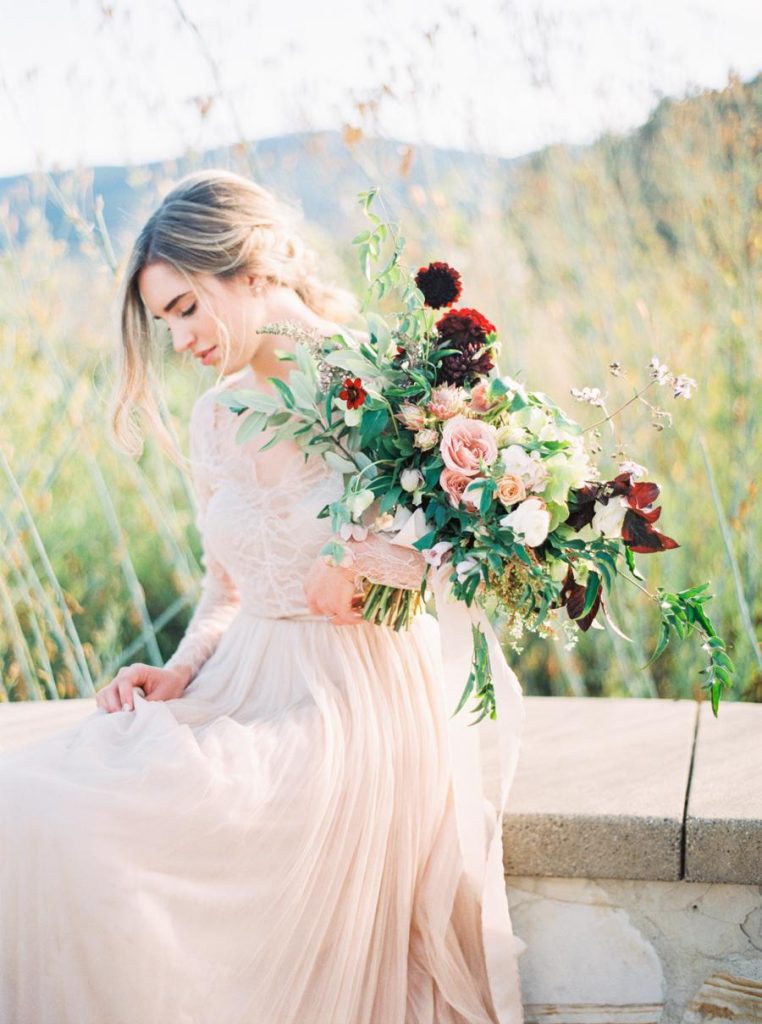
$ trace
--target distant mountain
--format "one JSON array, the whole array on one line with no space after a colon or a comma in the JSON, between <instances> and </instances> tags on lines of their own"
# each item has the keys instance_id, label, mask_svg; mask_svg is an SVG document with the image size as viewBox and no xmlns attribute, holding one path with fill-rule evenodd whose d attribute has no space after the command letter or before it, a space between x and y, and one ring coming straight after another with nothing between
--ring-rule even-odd
<instances>
[{"instance_id":1,"label":"distant mountain","mask_svg":"<svg viewBox=\"0 0 762 1024\"><path fill-rule=\"evenodd\" d=\"M137 230L158 199L157 186L201 167L224 167L244 173L286 197L299 201L307 218L329 232L344 235L356 210L356 193L379 184L389 200L405 209L415 204L422 194L439 193L467 214L479 205L486 180L510 178L511 169L525 162L529 156L511 160L468 152L366 137L352 138L334 131L289 134L252 143L219 148L134 167L100 166L96 168L14 176L0 179L0 204L5 200L20 219L19 240L25 238L24 209L42 204L54 238L69 240L76 252L78 234L55 192L74 203L88 221L92 221L96 194L103 197L103 215L106 226L119 251Z\"/></svg>"}]
</instances>

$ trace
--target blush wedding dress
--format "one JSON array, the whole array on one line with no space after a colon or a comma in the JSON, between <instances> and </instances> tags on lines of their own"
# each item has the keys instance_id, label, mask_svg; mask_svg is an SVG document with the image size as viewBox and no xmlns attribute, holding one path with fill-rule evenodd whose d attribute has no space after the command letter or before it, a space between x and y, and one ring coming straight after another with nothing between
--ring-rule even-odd
<instances>
[{"instance_id":1,"label":"blush wedding dress","mask_svg":"<svg viewBox=\"0 0 762 1024\"><path fill-rule=\"evenodd\" d=\"M0 1023L11 1024L518 1024L523 1020L517 959L525 945L510 929L501 863L492 865L491 905L482 907L483 886L464 870L452 782L459 754L448 742L449 702L443 698L440 625L429 613L418 614L407 633L367 624L336 626L308 612L301 582L331 531L317 510L341 494L341 480L320 460L284 443L261 453L262 435L240 445L234 439L240 420L215 399L223 388L252 386L249 369L225 378L195 401L190 424L190 446L205 567L200 600L171 664L191 665L195 674L180 699L151 702L136 690L134 712L95 711L74 726L0 757ZM418 589L423 556L372 533L366 542L352 542L357 569L373 581ZM493 806L474 794L487 830ZM486 845L478 846L482 873L488 872Z\"/></svg>"}]
</instances>

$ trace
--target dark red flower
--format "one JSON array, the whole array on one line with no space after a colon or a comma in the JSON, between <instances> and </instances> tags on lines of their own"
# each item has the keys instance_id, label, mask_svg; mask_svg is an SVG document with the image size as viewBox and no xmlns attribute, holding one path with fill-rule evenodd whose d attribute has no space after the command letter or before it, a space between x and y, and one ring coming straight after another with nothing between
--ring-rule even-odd
<instances>
[{"instance_id":1,"label":"dark red flower","mask_svg":"<svg viewBox=\"0 0 762 1024\"><path fill-rule=\"evenodd\" d=\"M425 304L432 309L436 309L451 305L459 299L462 289L460 273L445 262L432 262L428 266L420 268L415 277L415 284L423 292Z\"/></svg>"},{"instance_id":2,"label":"dark red flower","mask_svg":"<svg viewBox=\"0 0 762 1024\"><path fill-rule=\"evenodd\" d=\"M353 379L349 377L343 381L343 388L339 393L339 398L346 401L348 409L354 409L360 407L364 402L367 396L367 392L363 389L360 378Z\"/></svg>"},{"instance_id":3,"label":"dark red flower","mask_svg":"<svg viewBox=\"0 0 762 1024\"><path fill-rule=\"evenodd\" d=\"M480 313L474 309L465 308L458 310L450 310L436 324L439 337L439 348L459 350L441 360L437 383L446 383L460 385L473 382L479 377L487 374L494 366L486 335L496 332L496 328Z\"/></svg>"}]
</instances>

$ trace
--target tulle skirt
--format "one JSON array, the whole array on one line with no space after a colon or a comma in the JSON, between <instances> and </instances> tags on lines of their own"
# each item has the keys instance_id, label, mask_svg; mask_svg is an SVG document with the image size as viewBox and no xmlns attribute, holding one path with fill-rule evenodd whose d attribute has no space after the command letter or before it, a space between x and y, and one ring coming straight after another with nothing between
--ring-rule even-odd
<instances>
[{"instance_id":1,"label":"tulle skirt","mask_svg":"<svg viewBox=\"0 0 762 1024\"><path fill-rule=\"evenodd\" d=\"M422 614L406 634L367 624L343 628L321 621L255 618L241 611L181 698L164 702L135 697L135 712L95 712L73 727L0 758L0 1022L6 1024L494 1024L496 1017L487 979L478 894L465 875L458 845L448 756L437 622Z\"/></svg>"}]
</instances>

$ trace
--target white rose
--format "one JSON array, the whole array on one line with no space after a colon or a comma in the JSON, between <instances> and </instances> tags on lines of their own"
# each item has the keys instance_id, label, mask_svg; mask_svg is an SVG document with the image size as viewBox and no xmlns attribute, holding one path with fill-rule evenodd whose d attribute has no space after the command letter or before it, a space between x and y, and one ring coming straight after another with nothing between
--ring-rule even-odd
<instances>
[{"instance_id":1,"label":"white rose","mask_svg":"<svg viewBox=\"0 0 762 1024\"><path fill-rule=\"evenodd\" d=\"M520 444L527 439L527 432L524 427L509 421L508 423L502 426L497 429L497 439L499 447L503 447L505 445Z\"/></svg>"},{"instance_id":2,"label":"white rose","mask_svg":"<svg viewBox=\"0 0 762 1024\"><path fill-rule=\"evenodd\" d=\"M408 468L402 471L400 478L400 483L404 491L411 493L417 490L423 484L424 480L422 473L417 469Z\"/></svg>"},{"instance_id":3,"label":"white rose","mask_svg":"<svg viewBox=\"0 0 762 1024\"><path fill-rule=\"evenodd\" d=\"M525 484L528 490L538 491L542 490L548 478L548 472L544 465L538 452L527 453L520 445L511 445L502 451L501 456L506 472L519 477Z\"/></svg>"},{"instance_id":4,"label":"white rose","mask_svg":"<svg viewBox=\"0 0 762 1024\"><path fill-rule=\"evenodd\" d=\"M519 505L510 513L500 519L500 524L511 528L520 540L528 546L535 547L542 543L547 537L551 518L551 514L547 509L544 501L539 498L528 498Z\"/></svg>"},{"instance_id":5,"label":"white rose","mask_svg":"<svg viewBox=\"0 0 762 1024\"><path fill-rule=\"evenodd\" d=\"M610 498L606 505L596 502L596 509L592 521L592 527L608 538L617 538L621 536L622 523L629 505L624 497L620 496L616 498Z\"/></svg>"}]
</instances>

